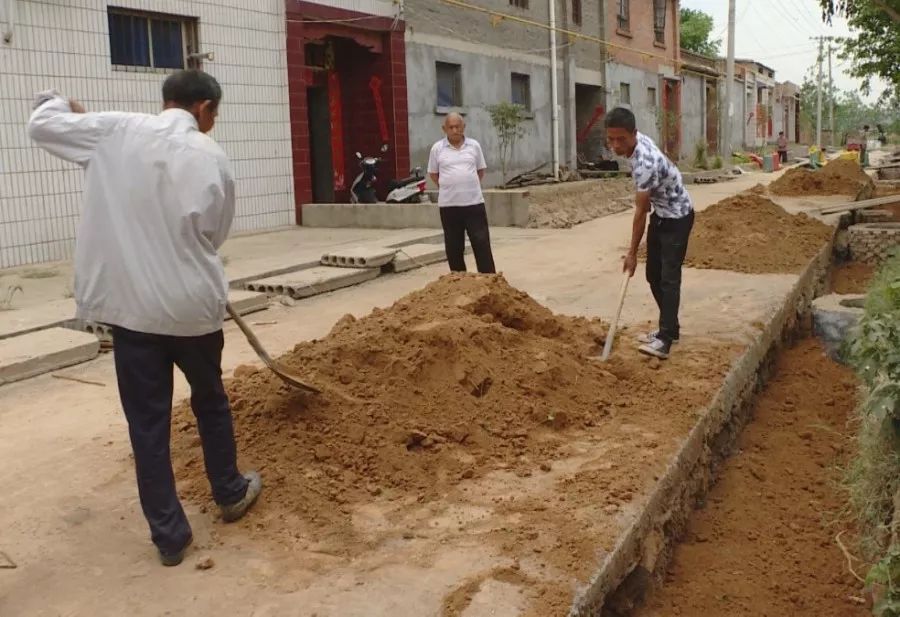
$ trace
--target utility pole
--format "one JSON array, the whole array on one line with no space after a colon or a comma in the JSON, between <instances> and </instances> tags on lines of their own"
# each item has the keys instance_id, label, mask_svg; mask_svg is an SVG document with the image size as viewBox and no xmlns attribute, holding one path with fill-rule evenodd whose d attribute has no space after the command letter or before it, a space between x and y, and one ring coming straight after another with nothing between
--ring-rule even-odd
<instances>
[{"instance_id":1,"label":"utility pole","mask_svg":"<svg viewBox=\"0 0 900 617\"><path fill-rule=\"evenodd\" d=\"M550 40L551 84L551 126L552 148L551 159L552 157L552 171L554 179L558 180L560 168L559 159L559 118L558 85L557 50L556 33L556 0L549 0Z\"/></svg>"},{"instance_id":2,"label":"utility pole","mask_svg":"<svg viewBox=\"0 0 900 617\"><path fill-rule=\"evenodd\" d=\"M833 148L835 145L835 134L834 111L834 100L835 94L832 73L832 57L833 47L829 39L828 58L829 100L829 117L830 139L830 144Z\"/></svg>"},{"instance_id":3,"label":"utility pole","mask_svg":"<svg viewBox=\"0 0 900 617\"><path fill-rule=\"evenodd\" d=\"M735 42L736 0L729 0L728 15L728 35L726 69L725 102L722 117L722 156L727 165L731 165L732 143L732 118L734 114L733 105L734 76Z\"/></svg>"},{"instance_id":4,"label":"utility pole","mask_svg":"<svg viewBox=\"0 0 900 617\"><path fill-rule=\"evenodd\" d=\"M817 102L816 125L816 146L821 149L822 143L822 125L823 73L823 51L824 37L818 37L819 42L818 65L817 88Z\"/></svg>"}]
</instances>

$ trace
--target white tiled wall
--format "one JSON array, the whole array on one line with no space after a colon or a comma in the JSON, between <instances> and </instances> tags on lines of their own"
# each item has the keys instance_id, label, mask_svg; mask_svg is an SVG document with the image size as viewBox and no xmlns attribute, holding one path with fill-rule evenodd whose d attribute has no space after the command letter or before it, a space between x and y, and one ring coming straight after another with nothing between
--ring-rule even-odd
<instances>
[{"instance_id":1,"label":"white tiled wall","mask_svg":"<svg viewBox=\"0 0 900 617\"><path fill-rule=\"evenodd\" d=\"M52 87L83 102L89 110L118 110L155 113L161 108L160 88L166 74L113 71L110 63L107 14L107 5L199 18L200 51L216 53L214 62L205 62L203 68L215 76L223 86L224 98L213 137L219 141L232 160L237 180L238 203L234 231L256 230L294 223L290 130L285 43L284 0L217 0L117 0L108 3L101 0L14 0L18 11L10 43L0 42L0 268L70 258L81 203L82 171L31 146L26 129L34 93Z\"/></svg>"}]
</instances>

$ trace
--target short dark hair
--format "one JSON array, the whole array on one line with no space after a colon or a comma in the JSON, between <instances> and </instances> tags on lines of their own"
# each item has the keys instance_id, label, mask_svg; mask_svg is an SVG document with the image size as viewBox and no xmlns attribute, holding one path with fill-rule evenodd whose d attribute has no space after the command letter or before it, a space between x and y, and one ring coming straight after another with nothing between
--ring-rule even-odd
<instances>
[{"instance_id":1,"label":"short dark hair","mask_svg":"<svg viewBox=\"0 0 900 617\"><path fill-rule=\"evenodd\" d=\"M210 100L217 106L222 97L222 89L216 79L207 73L196 69L181 70L169 76L165 81L162 88L163 102L168 103L174 103L181 107L188 108L199 102Z\"/></svg>"},{"instance_id":2,"label":"short dark hair","mask_svg":"<svg viewBox=\"0 0 900 617\"><path fill-rule=\"evenodd\" d=\"M784 131L779 131L779 135L783 135L784 133Z\"/></svg>"},{"instance_id":3,"label":"short dark hair","mask_svg":"<svg viewBox=\"0 0 900 617\"><path fill-rule=\"evenodd\" d=\"M617 107L610 111L605 120L605 126L608 128L621 128L633 133L636 129L636 120L632 111L623 107Z\"/></svg>"}]
</instances>

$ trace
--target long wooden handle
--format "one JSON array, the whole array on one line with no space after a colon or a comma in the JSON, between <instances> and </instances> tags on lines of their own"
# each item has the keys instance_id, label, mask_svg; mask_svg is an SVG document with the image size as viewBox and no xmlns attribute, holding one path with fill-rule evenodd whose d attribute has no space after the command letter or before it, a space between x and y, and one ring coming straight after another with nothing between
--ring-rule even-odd
<instances>
[{"instance_id":1,"label":"long wooden handle","mask_svg":"<svg viewBox=\"0 0 900 617\"><path fill-rule=\"evenodd\" d=\"M244 334L251 346L260 358L268 365L272 364L272 360L267 352L255 334L241 317L234 309L230 303L226 303L226 311Z\"/></svg>"},{"instance_id":2,"label":"long wooden handle","mask_svg":"<svg viewBox=\"0 0 900 617\"><path fill-rule=\"evenodd\" d=\"M606 361L611 353L613 342L617 328L626 295L628 284L631 276L626 272L621 286L618 304L614 319L611 324L604 344L604 348L601 357L601 361Z\"/></svg>"}]
</instances>

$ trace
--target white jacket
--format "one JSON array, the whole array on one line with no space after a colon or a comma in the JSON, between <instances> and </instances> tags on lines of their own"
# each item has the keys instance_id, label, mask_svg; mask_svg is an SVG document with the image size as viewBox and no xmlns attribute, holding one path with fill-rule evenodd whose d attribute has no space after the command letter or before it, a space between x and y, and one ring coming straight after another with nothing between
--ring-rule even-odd
<instances>
[{"instance_id":1,"label":"white jacket","mask_svg":"<svg viewBox=\"0 0 900 617\"><path fill-rule=\"evenodd\" d=\"M79 318L147 333L178 336L198 336L222 329L228 285L217 251L227 237L233 219L235 198L233 176L225 152L210 138L199 131L195 118L185 110L169 109L156 116L121 112L74 114L66 100L55 95L39 105L29 121L29 135L41 147L59 158L79 164L86 169L83 211L77 235L75 255L75 296Z\"/></svg>"}]
</instances>

